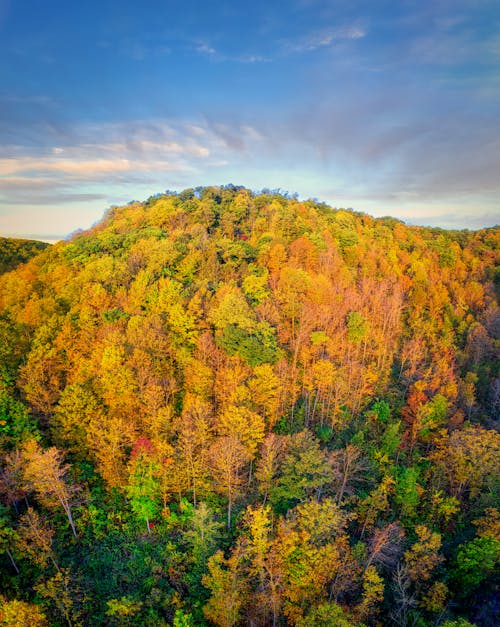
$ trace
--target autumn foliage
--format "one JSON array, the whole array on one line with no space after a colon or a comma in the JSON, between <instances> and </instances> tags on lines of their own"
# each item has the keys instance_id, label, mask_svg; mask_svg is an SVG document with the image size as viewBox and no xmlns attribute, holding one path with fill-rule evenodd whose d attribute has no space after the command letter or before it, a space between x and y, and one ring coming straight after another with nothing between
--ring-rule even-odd
<instances>
[{"instance_id":1,"label":"autumn foliage","mask_svg":"<svg viewBox=\"0 0 500 627\"><path fill-rule=\"evenodd\" d=\"M473 232L410 227L392 218L379 219L268 191L259 194L229 185L168 193L109 210L98 226L55 245L0 278L0 625L314 625L488 626L500 620L496 591L500 562L499 312L497 303L499 228Z\"/></svg>"}]
</instances>

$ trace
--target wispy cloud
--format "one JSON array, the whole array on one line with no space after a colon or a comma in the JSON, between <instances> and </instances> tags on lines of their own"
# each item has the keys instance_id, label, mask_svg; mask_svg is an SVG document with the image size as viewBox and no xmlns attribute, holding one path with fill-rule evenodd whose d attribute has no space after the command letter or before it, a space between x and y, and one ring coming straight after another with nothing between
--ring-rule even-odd
<instances>
[{"instance_id":1,"label":"wispy cloud","mask_svg":"<svg viewBox=\"0 0 500 627\"><path fill-rule=\"evenodd\" d=\"M244 52L235 54L231 54L217 49L207 42L202 42L194 45L194 51L212 61L220 63L226 62L246 64L263 63L269 62L271 60L268 56L258 53L251 52L247 53Z\"/></svg>"},{"instance_id":2,"label":"wispy cloud","mask_svg":"<svg viewBox=\"0 0 500 627\"><path fill-rule=\"evenodd\" d=\"M168 176L194 177L197 172L222 167L228 163L229 156L243 153L249 145L262 140L260 133L249 124L230 125L205 119L198 121L134 121L117 124L86 124L77 128L68 136L47 137L47 145L34 148L29 145L16 144L8 146L11 156L0 159L0 206L19 205L28 202L39 204L86 202L103 198L102 186L110 188L119 183L126 189L139 183L152 185L151 192Z\"/></svg>"},{"instance_id":3,"label":"wispy cloud","mask_svg":"<svg viewBox=\"0 0 500 627\"><path fill-rule=\"evenodd\" d=\"M349 25L347 26L326 28L293 38L281 39L277 40L275 44L270 46L267 54L255 52L229 53L217 48L207 42L196 43L193 48L197 53L206 57L212 61L221 62L233 62L245 64L262 63L268 63L274 60L294 54L299 54L312 52L322 48L329 48L338 43L344 41L363 39L367 34L366 28L360 25Z\"/></svg>"},{"instance_id":4,"label":"wispy cloud","mask_svg":"<svg viewBox=\"0 0 500 627\"><path fill-rule=\"evenodd\" d=\"M366 29L359 25L350 25L337 28L332 27L312 32L294 39L286 40L282 42L282 51L296 53L311 52L323 48L327 48L342 40L354 40L364 38L367 34Z\"/></svg>"},{"instance_id":5,"label":"wispy cloud","mask_svg":"<svg viewBox=\"0 0 500 627\"><path fill-rule=\"evenodd\" d=\"M195 46L195 50L199 53L211 57L217 54L217 50L212 46L206 42L201 42Z\"/></svg>"},{"instance_id":6,"label":"wispy cloud","mask_svg":"<svg viewBox=\"0 0 500 627\"><path fill-rule=\"evenodd\" d=\"M225 120L209 117L192 120L131 121L127 123L82 125L71 134L35 150L30 146L14 145L15 156L0 159L0 207L34 205L101 204L120 202L136 197L170 187L192 186L195 182L240 182L258 187L273 185L324 198L330 201L364 210L384 206L383 214L394 212L403 217L417 215L431 223L433 202L451 203L468 211L473 198L483 201L482 216L496 212L495 199L500 198L500 140L493 117L479 133L468 126L467 118L461 110L425 119L405 119L404 102L373 97L367 102L340 101L335 104L310 106L302 115L287 116L272 123L249 123L240 119ZM324 180L337 180L335 189L324 188Z\"/></svg>"}]
</instances>

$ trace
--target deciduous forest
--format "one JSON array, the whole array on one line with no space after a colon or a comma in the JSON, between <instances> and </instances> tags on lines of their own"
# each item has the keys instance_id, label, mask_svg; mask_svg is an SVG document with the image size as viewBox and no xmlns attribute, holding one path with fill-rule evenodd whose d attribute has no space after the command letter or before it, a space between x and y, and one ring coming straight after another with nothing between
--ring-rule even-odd
<instances>
[{"instance_id":1,"label":"deciduous forest","mask_svg":"<svg viewBox=\"0 0 500 627\"><path fill-rule=\"evenodd\" d=\"M38 253L46 248L48 244L40 241L0 237L0 274L13 269L21 263L27 261Z\"/></svg>"},{"instance_id":2,"label":"deciduous forest","mask_svg":"<svg viewBox=\"0 0 500 627\"><path fill-rule=\"evenodd\" d=\"M489 627L500 622L499 570L500 562L499 308L499 227L472 232L413 227L391 218L380 219L271 191L256 193L233 185L170 192L109 210L97 226L48 248L0 276L0 626L120 625L346 627L350 626Z\"/></svg>"}]
</instances>

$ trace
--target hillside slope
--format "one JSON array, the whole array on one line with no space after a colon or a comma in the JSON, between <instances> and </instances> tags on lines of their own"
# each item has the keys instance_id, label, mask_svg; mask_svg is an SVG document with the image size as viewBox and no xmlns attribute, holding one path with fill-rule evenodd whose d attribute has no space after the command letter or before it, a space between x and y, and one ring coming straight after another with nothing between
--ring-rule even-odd
<instances>
[{"instance_id":1,"label":"hillside slope","mask_svg":"<svg viewBox=\"0 0 500 627\"><path fill-rule=\"evenodd\" d=\"M481 626L495 620L494 587L500 556L498 521L500 459L498 357L500 317L493 282L498 261L500 229L458 233L408 226L392 218L378 219L272 193L257 194L231 186L183 191L110 210L100 224L69 242L57 244L0 280L0 326L3 378L3 474L0 489L5 506L5 535L13 538L2 569L7 608L21 589L27 611L38 611L35 600L49 619L97 624L167 624L177 616L178 624L330 625L427 624L463 616ZM52 540L43 550L34 538L34 526ZM61 482L58 495L43 480L52 472ZM36 509L26 511L25 494ZM72 468L62 468L62 453Z\"/></svg>"},{"instance_id":2,"label":"hillside slope","mask_svg":"<svg viewBox=\"0 0 500 627\"><path fill-rule=\"evenodd\" d=\"M18 265L27 261L46 248L49 244L40 241L0 237L0 274L12 270Z\"/></svg>"}]
</instances>

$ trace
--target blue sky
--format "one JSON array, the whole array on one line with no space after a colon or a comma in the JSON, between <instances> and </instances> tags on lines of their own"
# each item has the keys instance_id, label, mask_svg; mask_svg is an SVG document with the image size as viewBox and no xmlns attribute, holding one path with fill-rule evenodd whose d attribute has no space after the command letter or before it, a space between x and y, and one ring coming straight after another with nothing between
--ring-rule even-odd
<instances>
[{"instance_id":1,"label":"blue sky","mask_svg":"<svg viewBox=\"0 0 500 627\"><path fill-rule=\"evenodd\" d=\"M411 223L457 228L479 228L500 222L500 2L496 0L308 0L236 2L88 0L82 3L53 0L0 0L0 233L57 237L93 224L108 206L144 198L164 190L225 183L243 184L253 189L278 188L378 216L393 215Z\"/></svg>"}]
</instances>

